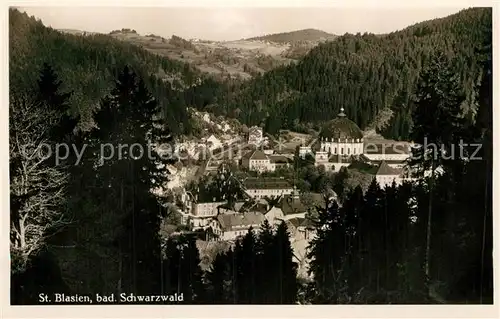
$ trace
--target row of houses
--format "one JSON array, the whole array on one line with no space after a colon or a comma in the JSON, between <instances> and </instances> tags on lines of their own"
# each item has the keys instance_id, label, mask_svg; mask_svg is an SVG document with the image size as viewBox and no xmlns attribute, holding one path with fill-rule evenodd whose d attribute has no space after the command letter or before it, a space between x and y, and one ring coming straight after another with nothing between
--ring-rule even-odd
<instances>
[{"instance_id":1,"label":"row of houses","mask_svg":"<svg viewBox=\"0 0 500 319\"><path fill-rule=\"evenodd\" d=\"M257 205L261 204L266 205L266 199L281 199L281 209L284 215L290 214L294 210L294 214L299 213L304 213L308 207L298 205L297 201L293 202L293 205L288 205L290 198L298 197L298 191L291 183L282 177L274 178L250 177L242 181L237 180L244 193L249 200ZM186 213L183 217L185 222L190 217L193 227L205 227L210 219L218 215L222 212L231 213L231 210L238 212L245 208L248 212L248 207L244 206L245 202L234 203L234 207L228 208L226 201L199 202L192 196L187 196L185 200ZM404 173L402 168L394 167L383 161L379 165L371 168L368 173L372 174L382 188L395 183L398 185L409 179ZM268 211L264 209L263 213L271 214L267 216L278 216L275 218L284 218L275 214L276 206L274 211ZM304 217L301 215L295 217Z\"/></svg>"},{"instance_id":2,"label":"row of houses","mask_svg":"<svg viewBox=\"0 0 500 319\"><path fill-rule=\"evenodd\" d=\"M251 171L256 171L260 173L265 172L274 172L276 169L289 167L293 161L293 154L286 155L278 154L274 154L273 151L265 151L257 149L253 151L249 152L243 156L241 164L245 168Z\"/></svg>"},{"instance_id":3,"label":"row of houses","mask_svg":"<svg viewBox=\"0 0 500 319\"><path fill-rule=\"evenodd\" d=\"M191 224L193 230L205 229L211 231L214 240L234 240L240 236L244 235L250 227L258 231L262 223L266 220L271 224L276 224L284 221L295 220L294 227L301 224L304 238L309 238L312 229L308 228L303 228L306 224L304 221L307 211L312 207L311 200L318 205L324 205L325 201L321 194L313 194L301 195L296 188L292 188L288 183L283 180L278 180L268 181L264 183L269 188L263 188L263 186L255 180L251 180L245 184L252 188L246 189L247 194L253 194L257 190L267 190L269 195L264 196L260 195L254 196L249 201L234 203L230 208L227 202L218 201L208 202L197 202L191 195L185 204L187 208L182 214L182 220L184 224ZM276 203L272 205L264 199L266 197L277 199ZM303 196L308 196L309 204L305 203ZM251 185L255 185L254 189Z\"/></svg>"},{"instance_id":4,"label":"row of houses","mask_svg":"<svg viewBox=\"0 0 500 319\"><path fill-rule=\"evenodd\" d=\"M342 108L337 118L326 123L318 135L316 140L308 146L304 145L299 147L299 155L303 158L309 154L314 157L316 166L322 166L328 171L338 172L343 167L347 167L357 160L382 168L376 174L381 181L396 180L403 180L403 168L411 154L411 143L398 141L364 139L363 133L355 123L348 119ZM265 142L262 127L254 126L249 129L247 147L227 151L228 158L235 164L239 165L248 170L260 173L267 172L273 172L280 168L292 166L294 154L277 154L271 149L259 149ZM208 161L206 172L213 171L225 160L218 157ZM206 139L209 143L217 144L213 139ZM387 169L386 165L396 170Z\"/></svg>"}]
</instances>

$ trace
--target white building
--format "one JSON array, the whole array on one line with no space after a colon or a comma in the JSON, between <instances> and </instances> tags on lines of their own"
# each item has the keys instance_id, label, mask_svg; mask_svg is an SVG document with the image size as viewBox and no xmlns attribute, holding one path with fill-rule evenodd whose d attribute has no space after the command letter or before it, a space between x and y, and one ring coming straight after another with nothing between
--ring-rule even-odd
<instances>
[{"instance_id":1,"label":"white building","mask_svg":"<svg viewBox=\"0 0 500 319\"><path fill-rule=\"evenodd\" d=\"M336 119L328 122L324 125L319 135L319 139L316 143L315 150L315 166L323 165L327 171L339 171L341 167L350 165L353 157L363 154L363 134L360 128L352 121L347 118L343 108Z\"/></svg>"},{"instance_id":2,"label":"white building","mask_svg":"<svg viewBox=\"0 0 500 319\"><path fill-rule=\"evenodd\" d=\"M284 155L278 154L271 154L273 155L268 155L268 157L270 160L271 166L274 166L275 171L276 169L289 167L292 165L293 161L294 160Z\"/></svg>"},{"instance_id":3,"label":"white building","mask_svg":"<svg viewBox=\"0 0 500 319\"><path fill-rule=\"evenodd\" d=\"M258 231L265 219L264 215L259 212L253 212L239 213L233 212L235 213L227 213L218 215L217 217L212 219L208 225L211 227L213 234L219 237L219 240L226 240L231 241L236 239L241 236L244 236L248 231L251 228Z\"/></svg>"},{"instance_id":4,"label":"white building","mask_svg":"<svg viewBox=\"0 0 500 319\"><path fill-rule=\"evenodd\" d=\"M411 150L409 143L405 142L389 141L382 140L384 141L365 141L363 157L368 161L374 164L379 164L384 160L389 166L397 168L397 167L401 167L410 156Z\"/></svg>"},{"instance_id":5,"label":"white building","mask_svg":"<svg viewBox=\"0 0 500 319\"><path fill-rule=\"evenodd\" d=\"M292 193L293 189L292 185L284 179L280 178L247 178L244 182L245 191L247 195L255 199L261 199L267 197L272 198L276 198L284 195L288 195Z\"/></svg>"},{"instance_id":6,"label":"white building","mask_svg":"<svg viewBox=\"0 0 500 319\"><path fill-rule=\"evenodd\" d=\"M270 171L275 171L276 167L275 163L272 162L268 155L266 155L263 151L259 150L255 150L255 151L247 153L246 155L242 157L242 166L245 167L251 171L263 172Z\"/></svg>"},{"instance_id":7,"label":"white building","mask_svg":"<svg viewBox=\"0 0 500 319\"><path fill-rule=\"evenodd\" d=\"M308 154L313 154L312 149L310 146L300 146L299 149L299 157L304 158Z\"/></svg>"},{"instance_id":8,"label":"white building","mask_svg":"<svg viewBox=\"0 0 500 319\"><path fill-rule=\"evenodd\" d=\"M340 112L337 118L329 122L325 125L320 133L319 140L320 138L320 151L324 151L334 155L359 155L363 154L363 134L360 128L352 121L347 118L342 107Z\"/></svg>"},{"instance_id":9,"label":"white building","mask_svg":"<svg viewBox=\"0 0 500 319\"><path fill-rule=\"evenodd\" d=\"M322 195L317 193L299 194L298 190L294 187L292 193L288 195L283 195L279 203L276 207L271 207L265 214L266 218L272 225L282 220L287 220L295 218L304 218L308 210L317 206L317 205L322 206L326 203Z\"/></svg>"},{"instance_id":10,"label":"white building","mask_svg":"<svg viewBox=\"0 0 500 319\"><path fill-rule=\"evenodd\" d=\"M206 202L198 203L192 202L191 207L187 215L183 219L187 217L191 222L193 228L203 228L207 226L211 219L217 216L219 212L219 207L226 204L226 202L219 202L213 201L215 202Z\"/></svg>"},{"instance_id":11,"label":"white building","mask_svg":"<svg viewBox=\"0 0 500 319\"><path fill-rule=\"evenodd\" d=\"M257 126L254 126L249 128L248 139L248 144L259 145L262 143L263 139L263 132L262 128Z\"/></svg>"},{"instance_id":12,"label":"white building","mask_svg":"<svg viewBox=\"0 0 500 319\"><path fill-rule=\"evenodd\" d=\"M280 207L276 207L274 206L270 208L270 210L265 213L265 217L271 225L275 225L280 223L284 220L284 216L283 212Z\"/></svg>"},{"instance_id":13,"label":"white building","mask_svg":"<svg viewBox=\"0 0 500 319\"><path fill-rule=\"evenodd\" d=\"M381 188L386 188L384 187L391 186L394 182L398 185L402 184L403 180L404 180L403 175L403 170L401 169L394 168L390 166L384 161L382 161L377 170L375 174L376 179Z\"/></svg>"},{"instance_id":14,"label":"white building","mask_svg":"<svg viewBox=\"0 0 500 319\"><path fill-rule=\"evenodd\" d=\"M211 150L217 149L223 146L223 143L217 138L213 135L211 135L206 141L207 147Z\"/></svg>"},{"instance_id":15,"label":"white building","mask_svg":"<svg viewBox=\"0 0 500 319\"><path fill-rule=\"evenodd\" d=\"M310 241L317 235L316 228L314 224L311 220L304 218L300 218L296 217L287 220L286 222L290 233L290 236L294 238L295 241L302 240Z\"/></svg>"}]
</instances>

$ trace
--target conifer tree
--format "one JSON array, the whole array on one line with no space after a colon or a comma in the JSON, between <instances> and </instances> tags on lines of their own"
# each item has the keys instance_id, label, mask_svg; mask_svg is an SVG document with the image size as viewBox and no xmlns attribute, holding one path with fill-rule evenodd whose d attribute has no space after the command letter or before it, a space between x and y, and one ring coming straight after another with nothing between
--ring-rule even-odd
<instances>
[{"instance_id":1,"label":"conifer tree","mask_svg":"<svg viewBox=\"0 0 500 319\"><path fill-rule=\"evenodd\" d=\"M347 250L346 231L339 210L337 203L333 201L324 208L320 208L319 220L317 224L317 235L310 243L307 258L311 260L310 263L309 273L313 276L315 285L314 300L315 303L342 303L346 277L344 272L346 263Z\"/></svg>"},{"instance_id":2,"label":"conifer tree","mask_svg":"<svg viewBox=\"0 0 500 319\"><path fill-rule=\"evenodd\" d=\"M158 281L160 253L159 228L159 200L151 191L162 186L165 176L159 165L165 162L151 145L163 142L168 138L168 130L154 119L159 112L158 105L147 90L142 80L126 66L118 77L115 89L111 93L110 97L104 100L101 109L95 116L99 129L94 133L94 139L99 142L101 154L98 160L98 177L109 195L115 192L117 196L107 196L104 201L110 210L114 211L121 225L115 236L120 252L120 291L139 293L147 293L158 292L160 287ZM104 154L102 145L110 146L105 150L116 154ZM118 145L125 145L125 149L120 149Z\"/></svg>"},{"instance_id":3,"label":"conifer tree","mask_svg":"<svg viewBox=\"0 0 500 319\"><path fill-rule=\"evenodd\" d=\"M429 195L428 200L426 249L424 269L427 277L427 281L431 281L431 241L433 201L433 196L435 180L435 170L443 161L443 155L449 155L454 144L458 139L457 133L462 122L460 115L460 106L464 99L464 94L459 84L457 75L452 71L449 63L443 54L437 54L431 60L430 64L423 72L420 77L416 92L415 104L413 116L414 125L412 129L411 139L422 146L417 151L419 156L412 161L411 165L417 165L422 176L426 170L431 172L427 182Z\"/></svg>"},{"instance_id":4,"label":"conifer tree","mask_svg":"<svg viewBox=\"0 0 500 319\"><path fill-rule=\"evenodd\" d=\"M231 304L241 304L245 297L245 274L244 263L245 259L243 255L243 248L242 239L237 239L234 245L231 261L232 286L231 293L232 297Z\"/></svg>"},{"instance_id":5,"label":"conifer tree","mask_svg":"<svg viewBox=\"0 0 500 319\"><path fill-rule=\"evenodd\" d=\"M257 273L256 246L256 235L254 230L251 227L242 240L241 257L239 258L241 263L240 266L241 276L238 280L239 303L248 304L256 303L257 299Z\"/></svg>"},{"instance_id":6,"label":"conifer tree","mask_svg":"<svg viewBox=\"0 0 500 319\"><path fill-rule=\"evenodd\" d=\"M37 82L38 86L37 95L37 100L47 105L55 119L53 126L49 134L54 142L61 143L65 141L64 139L70 138L78 122L78 116L74 118L70 116L70 106L69 104L72 92L63 93L61 86L62 83L58 76L53 69L48 63L44 63L40 72L40 76Z\"/></svg>"},{"instance_id":7,"label":"conifer tree","mask_svg":"<svg viewBox=\"0 0 500 319\"><path fill-rule=\"evenodd\" d=\"M290 238L286 224L283 220L277 228L274 241L275 250L273 254L277 256L275 262L277 270L275 279L278 284L278 288L275 292L276 303L281 304L296 304L298 288L297 277L297 265L293 260L293 250L291 246Z\"/></svg>"},{"instance_id":8,"label":"conifer tree","mask_svg":"<svg viewBox=\"0 0 500 319\"><path fill-rule=\"evenodd\" d=\"M274 235L272 227L266 218L261 227L257 240L256 245L257 271L258 294L257 295L259 303L267 304L270 303L274 303L275 297L277 293L276 287L277 273L279 270L279 266L276 261L276 252L274 244Z\"/></svg>"},{"instance_id":9,"label":"conifer tree","mask_svg":"<svg viewBox=\"0 0 500 319\"><path fill-rule=\"evenodd\" d=\"M161 293L168 294L181 293L181 271L182 255L179 243L177 238L172 237L167 240L164 251L164 256L162 256L162 261L161 265L163 269L162 268L161 285Z\"/></svg>"},{"instance_id":10,"label":"conifer tree","mask_svg":"<svg viewBox=\"0 0 500 319\"><path fill-rule=\"evenodd\" d=\"M184 295L184 297L187 302L198 303L206 302L206 298L205 287L203 281L203 274L200 265L200 258L198 249L196 246L196 238L193 236L184 236L180 238L181 253L182 257L178 266L180 271L180 275L178 279L180 282L180 290Z\"/></svg>"},{"instance_id":11,"label":"conifer tree","mask_svg":"<svg viewBox=\"0 0 500 319\"><path fill-rule=\"evenodd\" d=\"M225 304L230 302L229 295L230 297L231 283L231 261L226 253L219 253L215 258L212 265L211 269L207 272L205 274L207 285L207 303L220 304Z\"/></svg>"}]
</instances>

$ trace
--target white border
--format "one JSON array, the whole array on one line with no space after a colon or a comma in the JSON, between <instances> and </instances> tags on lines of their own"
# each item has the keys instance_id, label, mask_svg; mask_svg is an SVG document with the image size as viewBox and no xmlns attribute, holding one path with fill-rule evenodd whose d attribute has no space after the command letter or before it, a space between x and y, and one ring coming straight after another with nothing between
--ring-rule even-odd
<instances>
[{"instance_id":1,"label":"white border","mask_svg":"<svg viewBox=\"0 0 500 319\"><path fill-rule=\"evenodd\" d=\"M495 106L499 105L498 75L500 71L499 66L498 42L499 12L500 7L497 1L431 0L419 1L415 3L399 1L367 1L271 0L204 0L192 1L114 0L71 0L23 1L3 1L3 9L1 17L3 46L0 54L1 60L1 90L2 106L0 110L1 166L0 173L1 179L0 196L2 229L0 233L2 241L0 292L1 302L0 317L9 318L80 318L95 317L109 318L113 317L130 318L165 317L188 318L246 318L250 317L325 318L339 317L352 318L364 317L377 318L449 318L496 318L500 317L499 306L499 293L494 294L495 305L459 305L413 306L388 305L354 306L346 305L274 306L215 305L211 306L137 306L133 305L117 306L10 306L9 235L9 213L8 200L9 196L8 155L8 6L135 6L139 7L156 6L197 7L215 6L234 7L376 7L382 6L411 8L436 6L449 7L494 6L493 36L494 56L493 62L494 84L493 109L494 123L499 123L500 114ZM495 191L499 185L499 152L494 148L494 168L493 185ZM494 235L499 230L497 214L493 213ZM497 213L498 199L494 195L493 209ZM498 272L495 267L495 292L498 287ZM500 135L496 124L493 129L495 139ZM494 250L494 262L498 261L498 249Z\"/></svg>"}]
</instances>

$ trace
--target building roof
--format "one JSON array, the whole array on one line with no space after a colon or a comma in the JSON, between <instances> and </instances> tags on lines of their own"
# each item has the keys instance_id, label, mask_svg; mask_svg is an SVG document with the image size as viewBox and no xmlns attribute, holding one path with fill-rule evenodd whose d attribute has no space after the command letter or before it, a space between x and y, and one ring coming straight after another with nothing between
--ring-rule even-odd
<instances>
[{"instance_id":1,"label":"building roof","mask_svg":"<svg viewBox=\"0 0 500 319\"><path fill-rule=\"evenodd\" d=\"M236 202L234 205L235 212L236 211L240 211L240 209L244 206L245 202L243 202L239 201L241 202Z\"/></svg>"},{"instance_id":2,"label":"building roof","mask_svg":"<svg viewBox=\"0 0 500 319\"><path fill-rule=\"evenodd\" d=\"M300 199L301 198L297 198L292 195L284 195L281 201L281 211L282 209L284 215L297 214L306 212L308 207L305 206Z\"/></svg>"},{"instance_id":3,"label":"building roof","mask_svg":"<svg viewBox=\"0 0 500 319\"><path fill-rule=\"evenodd\" d=\"M347 118L343 111L345 111L341 107L341 111L336 119L330 121L325 124L322 129L319 135L320 138L351 139L359 139L363 138L363 134L361 130L357 124Z\"/></svg>"},{"instance_id":4,"label":"building roof","mask_svg":"<svg viewBox=\"0 0 500 319\"><path fill-rule=\"evenodd\" d=\"M269 159L270 159L272 163L283 164L287 164L293 161L287 157L283 155L279 155L275 154L277 155L269 155Z\"/></svg>"},{"instance_id":5,"label":"building roof","mask_svg":"<svg viewBox=\"0 0 500 319\"><path fill-rule=\"evenodd\" d=\"M368 158L365 154L361 154L360 157L360 159L364 162L369 163L373 163L379 165L380 165L381 162L384 161L388 164L404 164L408 161L404 160L372 160Z\"/></svg>"},{"instance_id":6,"label":"building roof","mask_svg":"<svg viewBox=\"0 0 500 319\"><path fill-rule=\"evenodd\" d=\"M207 138L207 141L215 141L220 142L220 141L216 136L212 134L213 135L209 135L211 136Z\"/></svg>"},{"instance_id":7,"label":"building roof","mask_svg":"<svg viewBox=\"0 0 500 319\"><path fill-rule=\"evenodd\" d=\"M221 226L224 231L229 231L236 228L247 228L254 225L259 225L263 223L265 219L265 217L262 213L258 212L249 212L245 213L241 213L221 214L216 217Z\"/></svg>"},{"instance_id":8,"label":"building roof","mask_svg":"<svg viewBox=\"0 0 500 319\"><path fill-rule=\"evenodd\" d=\"M282 178L263 178L255 177L257 178L249 177L244 181L244 185L246 189L291 189L292 185L286 180Z\"/></svg>"},{"instance_id":9,"label":"building roof","mask_svg":"<svg viewBox=\"0 0 500 319\"><path fill-rule=\"evenodd\" d=\"M268 157L263 151L259 150L253 150L255 151L251 151L244 155L243 158L247 159L256 160L266 160L270 159Z\"/></svg>"},{"instance_id":10,"label":"building roof","mask_svg":"<svg viewBox=\"0 0 500 319\"><path fill-rule=\"evenodd\" d=\"M261 139L263 135L263 133L262 128L257 126L252 126L254 127L250 127L249 130L248 136L249 142L256 142L256 141Z\"/></svg>"},{"instance_id":11,"label":"building roof","mask_svg":"<svg viewBox=\"0 0 500 319\"><path fill-rule=\"evenodd\" d=\"M281 211L281 215L283 213L281 209L281 208L274 206L272 206L266 213L266 215L271 213L271 212L279 214Z\"/></svg>"},{"instance_id":12,"label":"building roof","mask_svg":"<svg viewBox=\"0 0 500 319\"><path fill-rule=\"evenodd\" d=\"M328 161L330 163L351 163L353 162L353 158L352 155L347 155L333 154L329 156Z\"/></svg>"},{"instance_id":13,"label":"building roof","mask_svg":"<svg viewBox=\"0 0 500 319\"><path fill-rule=\"evenodd\" d=\"M410 154L410 147L408 143L404 142L383 141L379 142L366 142L365 140L364 147L364 153L367 154Z\"/></svg>"},{"instance_id":14,"label":"building roof","mask_svg":"<svg viewBox=\"0 0 500 319\"><path fill-rule=\"evenodd\" d=\"M249 128L249 132L250 134L254 133L261 134L263 131L262 127L257 126L253 126Z\"/></svg>"},{"instance_id":15,"label":"building roof","mask_svg":"<svg viewBox=\"0 0 500 319\"><path fill-rule=\"evenodd\" d=\"M266 213L268 209L269 204L268 202L264 200L259 200L257 201L253 200L249 200L251 201L247 201L240 207L241 208L237 211L241 213L248 212L257 212Z\"/></svg>"},{"instance_id":16,"label":"building roof","mask_svg":"<svg viewBox=\"0 0 500 319\"><path fill-rule=\"evenodd\" d=\"M375 175L401 175L402 171L401 169L398 169L390 167L385 161L382 161L377 170Z\"/></svg>"}]
</instances>

